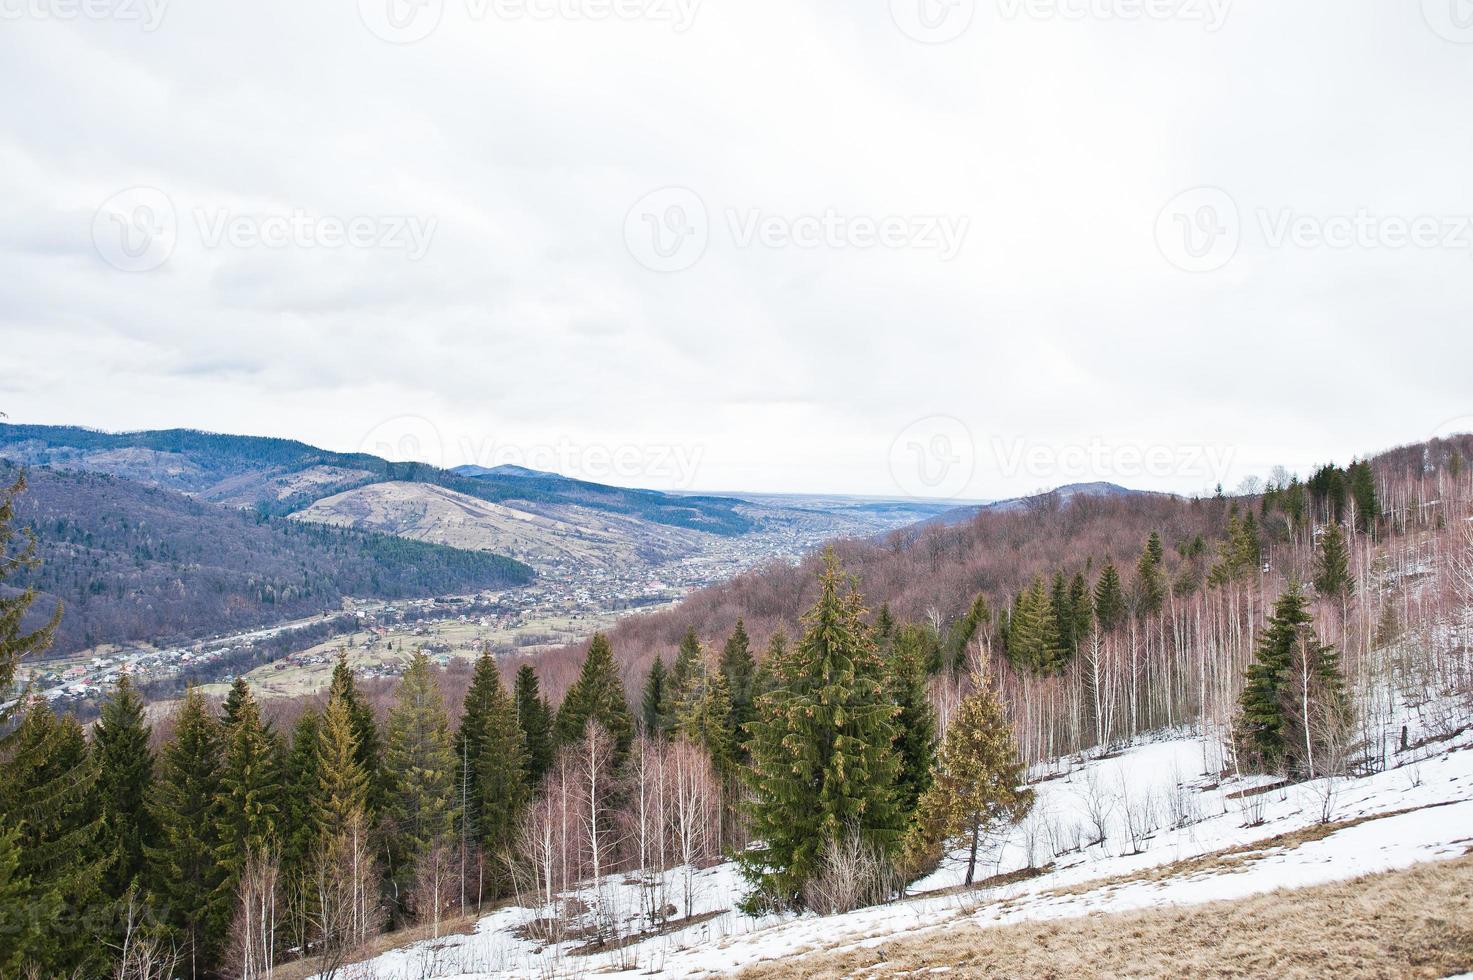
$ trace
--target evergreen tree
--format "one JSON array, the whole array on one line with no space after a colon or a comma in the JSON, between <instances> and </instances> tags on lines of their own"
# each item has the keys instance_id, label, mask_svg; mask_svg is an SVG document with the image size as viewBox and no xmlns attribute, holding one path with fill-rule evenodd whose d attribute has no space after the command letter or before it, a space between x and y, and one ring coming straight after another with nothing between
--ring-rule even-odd
<instances>
[{"instance_id":1,"label":"evergreen tree","mask_svg":"<svg viewBox=\"0 0 1473 980\"><path fill-rule=\"evenodd\" d=\"M1138 614L1143 617L1155 616L1163 609L1167 593L1167 588L1160 557L1160 541L1153 531L1154 551L1149 540L1143 550L1137 563L1134 594Z\"/></svg>"},{"instance_id":2,"label":"evergreen tree","mask_svg":"<svg viewBox=\"0 0 1473 980\"><path fill-rule=\"evenodd\" d=\"M732 702L725 676L717 670L694 676L682 701L676 729L683 738L704 748L718 774L729 777L736 771L737 749L730 726L732 714Z\"/></svg>"},{"instance_id":3,"label":"evergreen tree","mask_svg":"<svg viewBox=\"0 0 1473 980\"><path fill-rule=\"evenodd\" d=\"M1102 569L1094 591L1095 617L1103 633L1113 633L1123 624L1127 611L1124 593L1119 575L1113 563L1108 561Z\"/></svg>"},{"instance_id":4,"label":"evergreen tree","mask_svg":"<svg viewBox=\"0 0 1473 980\"><path fill-rule=\"evenodd\" d=\"M1353 587L1349 564L1349 557L1344 533L1339 524L1328 524L1320 536L1313 583L1316 591L1322 598L1341 599L1350 595Z\"/></svg>"},{"instance_id":5,"label":"evergreen tree","mask_svg":"<svg viewBox=\"0 0 1473 980\"><path fill-rule=\"evenodd\" d=\"M1053 577L1050 592L1050 608L1055 621L1055 631L1058 637L1060 655L1062 660L1067 661L1076 653L1078 640L1074 633L1075 620L1073 608L1070 598L1068 581L1062 571L1057 571Z\"/></svg>"},{"instance_id":6,"label":"evergreen tree","mask_svg":"<svg viewBox=\"0 0 1473 980\"><path fill-rule=\"evenodd\" d=\"M667 722L672 730L678 723L678 717L688 709L683 699L691 697L699 690L701 676L705 670L705 653L693 628L689 628L680 643L668 681L670 714Z\"/></svg>"},{"instance_id":7,"label":"evergreen tree","mask_svg":"<svg viewBox=\"0 0 1473 980\"><path fill-rule=\"evenodd\" d=\"M317 735L315 757L310 766L301 770L315 775L315 786L310 798L312 824L316 833L307 857L308 865L314 859L317 848L324 843L342 839L357 820L366 815L370 784L360 762L352 707L341 691L330 698L319 722L312 726ZM298 735L306 738L306 731L299 727Z\"/></svg>"},{"instance_id":8,"label":"evergreen tree","mask_svg":"<svg viewBox=\"0 0 1473 980\"><path fill-rule=\"evenodd\" d=\"M750 648L750 640L740 617L732 634L724 645L719 668L730 694L731 708L728 726L731 740L739 757L746 759L747 727L755 717L755 705L757 674L757 665Z\"/></svg>"},{"instance_id":9,"label":"evergreen tree","mask_svg":"<svg viewBox=\"0 0 1473 980\"><path fill-rule=\"evenodd\" d=\"M652 664L644 687L641 705L641 721L643 733L652 738L662 738L670 734L665 726L670 715L668 681L668 674L663 659L657 658Z\"/></svg>"},{"instance_id":10,"label":"evergreen tree","mask_svg":"<svg viewBox=\"0 0 1473 980\"><path fill-rule=\"evenodd\" d=\"M515 686L515 699L519 726L523 734L526 782L529 787L536 787L551 766L554 751L551 708L541 696L539 682L534 669L529 665L523 665L518 670Z\"/></svg>"},{"instance_id":11,"label":"evergreen tree","mask_svg":"<svg viewBox=\"0 0 1473 980\"><path fill-rule=\"evenodd\" d=\"M104 842L102 816L95 791L98 770L79 723L71 716L57 718L39 698L28 704L0 771L8 823L19 826L17 878L29 879L30 889L23 910L38 918L43 927L37 943L25 952L26 964L54 976L100 972L106 967L104 940L107 934L109 904L102 890L109 859Z\"/></svg>"},{"instance_id":12,"label":"evergreen tree","mask_svg":"<svg viewBox=\"0 0 1473 980\"><path fill-rule=\"evenodd\" d=\"M20 827L0 828L0 934L6 941L0 944L0 977L23 977L28 958L34 955L41 945L43 930L41 917L33 913L40 911L32 906L31 883L21 870Z\"/></svg>"},{"instance_id":13,"label":"evergreen tree","mask_svg":"<svg viewBox=\"0 0 1473 980\"><path fill-rule=\"evenodd\" d=\"M920 801L917 822L908 845L915 869L933 863L944 846L958 840L970 846L965 885L973 882L978 846L983 834L998 822L1016 822L1031 808L1035 793L1024 786L1024 767L1018 760L1013 733L1000 700L985 672L972 675L973 690L962 702L946 732L938 760L934 782Z\"/></svg>"},{"instance_id":14,"label":"evergreen tree","mask_svg":"<svg viewBox=\"0 0 1473 980\"><path fill-rule=\"evenodd\" d=\"M578 679L566 694L557 714L556 728L560 743L571 744L581 738L589 720L597 723L614 739L616 768L627 755L633 738L633 722L611 648L606 637L600 631L593 638Z\"/></svg>"},{"instance_id":15,"label":"evergreen tree","mask_svg":"<svg viewBox=\"0 0 1473 980\"><path fill-rule=\"evenodd\" d=\"M885 669L865 620L862 602L831 549L825 555L818 600L805 617L806 629L797 648L774 664L776 688L759 699L757 721L753 722L751 787L755 795L750 807L752 839L763 842L742 854L742 871L755 888L745 907L801 907L804 884L819 871L826 846L854 835L883 855L894 855L903 819L894 803L894 784L900 762L892 747L896 734L893 718L896 710L887 697Z\"/></svg>"},{"instance_id":16,"label":"evergreen tree","mask_svg":"<svg viewBox=\"0 0 1473 980\"><path fill-rule=\"evenodd\" d=\"M150 864L154 903L174 932L182 955L181 966L192 978L210 974L218 960L232 908L220 886L227 870L218 861L218 820L222 742L219 723L208 713L199 691L191 686L176 714L174 736L161 755L152 801L152 815L159 828L158 845L146 848Z\"/></svg>"},{"instance_id":17,"label":"evergreen tree","mask_svg":"<svg viewBox=\"0 0 1473 980\"><path fill-rule=\"evenodd\" d=\"M1362 461L1351 464L1348 472L1349 494L1354 503L1357 529L1363 533L1369 533L1375 526L1379 518L1380 510L1374 475L1369 463Z\"/></svg>"},{"instance_id":18,"label":"evergreen tree","mask_svg":"<svg viewBox=\"0 0 1473 980\"><path fill-rule=\"evenodd\" d=\"M98 794L103 816L103 841L111 858L104 884L107 896L121 901L132 886L145 884L146 858L144 844L156 838L157 828L147 804L152 791L154 759L149 745L150 729L143 721L143 701L125 673L104 705L92 736L99 769Z\"/></svg>"},{"instance_id":19,"label":"evergreen tree","mask_svg":"<svg viewBox=\"0 0 1473 980\"><path fill-rule=\"evenodd\" d=\"M1151 562L1158 567L1162 565L1164 558L1163 542L1158 532L1153 530L1148 537L1145 549L1145 553Z\"/></svg>"},{"instance_id":20,"label":"evergreen tree","mask_svg":"<svg viewBox=\"0 0 1473 980\"><path fill-rule=\"evenodd\" d=\"M384 814L389 832L390 871L402 897L409 891L417 865L430 848L449 839L456 802L456 762L445 707L427 655L421 649L415 653L398 686L395 704L389 715L384 760L386 795Z\"/></svg>"},{"instance_id":21,"label":"evergreen tree","mask_svg":"<svg viewBox=\"0 0 1473 980\"><path fill-rule=\"evenodd\" d=\"M309 709L301 715L293 729L290 748L282 766L283 814L281 837L281 873L290 885L304 877L307 873L319 838L315 807L319 787L318 764L320 714Z\"/></svg>"},{"instance_id":22,"label":"evergreen tree","mask_svg":"<svg viewBox=\"0 0 1473 980\"><path fill-rule=\"evenodd\" d=\"M1250 766L1269 769L1281 766L1293 749L1286 710L1296 647L1312 630L1307 600L1297 582L1292 582L1276 602L1274 611L1258 641L1254 661L1248 666L1245 686L1240 696L1235 735L1240 751L1246 756Z\"/></svg>"},{"instance_id":23,"label":"evergreen tree","mask_svg":"<svg viewBox=\"0 0 1473 980\"><path fill-rule=\"evenodd\" d=\"M888 666L888 684L890 701L899 709L893 720L897 735L894 748L900 760L896 783L896 803L902 814L908 817L914 813L919 799L930 786L934 762L937 721L930 699L927 666L931 635L928 627L918 624L909 624L901 629L891 650Z\"/></svg>"},{"instance_id":24,"label":"evergreen tree","mask_svg":"<svg viewBox=\"0 0 1473 980\"><path fill-rule=\"evenodd\" d=\"M1063 661L1057 621L1049 593L1042 578L1038 576L1030 586L1018 595L1008 629L1008 656L1017 666L1037 672L1049 672L1061 666Z\"/></svg>"},{"instance_id":25,"label":"evergreen tree","mask_svg":"<svg viewBox=\"0 0 1473 980\"><path fill-rule=\"evenodd\" d=\"M968 648L972 641L982 635L991 624L993 617L993 613L985 595L980 593L974 599L965 615L955 624L948 637L946 656L947 665L956 670L966 661ZM939 662L932 665L933 672L943 666Z\"/></svg>"},{"instance_id":26,"label":"evergreen tree","mask_svg":"<svg viewBox=\"0 0 1473 980\"><path fill-rule=\"evenodd\" d=\"M23 699L9 699L21 659L48 648L62 613L59 603L46 625L29 631L24 625L38 594L34 587L16 591L0 586L0 751L5 747L5 734L11 730L10 722L23 705ZM15 526L15 502L26 486L24 475L20 475L9 487L0 488L0 584L9 576L41 564L35 554L35 542L28 530Z\"/></svg>"},{"instance_id":27,"label":"evergreen tree","mask_svg":"<svg viewBox=\"0 0 1473 980\"><path fill-rule=\"evenodd\" d=\"M224 893L223 902L233 902L240 876L249 858L276 851L277 828L281 815L281 776L278 746L262 720L258 703L244 680L237 677L226 703L233 703L222 730L222 756L217 857L225 873L220 886Z\"/></svg>"},{"instance_id":28,"label":"evergreen tree","mask_svg":"<svg viewBox=\"0 0 1473 980\"><path fill-rule=\"evenodd\" d=\"M357 754L356 760L367 780L368 793L366 803L366 815L372 820L384 808L387 789L387 777L384 772L383 749L373 711L357 692L354 675L347 662L346 651L340 651L333 673L329 691L329 700L336 697L341 698L347 707L352 725Z\"/></svg>"},{"instance_id":29,"label":"evergreen tree","mask_svg":"<svg viewBox=\"0 0 1473 980\"><path fill-rule=\"evenodd\" d=\"M455 746L462 804L462 832L482 849L493 869L492 884L497 890L504 885L510 869L504 865L527 794L525 749L515 702L502 683L499 669L490 653L484 650L477 662Z\"/></svg>"},{"instance_id":30,"label":"evergreen tree","mask_svg":"<svg viewBox=\"0 0 1473 980\"><path fill-rule=\"evenodd\" d=\"M1072 638L1071 655L1077 655L1080 646L1092 631L1094 622L1093 600L1083 573L1077 572L1071 582L1068 603L1071 619L1070 634Z\"/></svg>"}]
</instances>

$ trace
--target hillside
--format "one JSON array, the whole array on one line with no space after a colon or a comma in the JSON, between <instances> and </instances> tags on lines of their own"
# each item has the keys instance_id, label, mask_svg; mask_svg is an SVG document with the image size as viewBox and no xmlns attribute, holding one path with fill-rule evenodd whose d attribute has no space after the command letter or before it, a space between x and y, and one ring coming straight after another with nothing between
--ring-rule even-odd
<instances>
[{"instance_id":1,"label":"hillside","mask_svg":"<svg viewBox=\"0 0 1473 980\"><path fill-rule=\"evenodd\" d=\"M629 516L655 524L703 531L718 535L739 535L752 529L751 520L737 512L737 500L697 495L675 496L653 491L623 489L529 470L515 475L491 470L470 477L422 463L397 463L364 453L337 453L287 439L217 434L181 429L112 434L79 427L0 424L0 456L18 463L106 473L197 495L207 500L276 515L290 514L328 496L371 483L398 481L430 484L493 503L518 502L534 506L563 505Z\"/></svg>"},{"instance_id":2,"label":"hillside","mask_svg":"<svg viewBox=\"0 0 1473 980\"><path fill-rule=\"evenodd\" d=\"M7 584L41 590L40 608L50 611L60 599L66 608L51 653L60 655L104 642L152 640L162 643L242 629L339 608L344 597L408 598L525 584L533 576L528 566L500 555L258 516L115 476L32 467L27 471L28 490L17 499L18 520L35 535L42 564L9 580ZM0 460L0 480L9 485L20 471Z\"/></svg>"}]
</instances>

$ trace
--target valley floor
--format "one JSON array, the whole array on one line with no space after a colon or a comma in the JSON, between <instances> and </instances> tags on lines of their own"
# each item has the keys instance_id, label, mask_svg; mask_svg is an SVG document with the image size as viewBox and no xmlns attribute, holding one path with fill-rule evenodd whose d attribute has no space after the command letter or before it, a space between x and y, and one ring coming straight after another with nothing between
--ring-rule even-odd
<instances>
[{"instance_id":1,"label":"valley floor","mask_svg":"<svg viewBox=\"0 0 1473 980\"><path fill-rule=\"evenodd\" d=\"M1388 770L1369 777L1268 789L1262 779L1217 780L1213 743L1180 731L1106 758L1066 761L1040 783L1033 815L992 847L982 887L963 888L960 854L911 889L913 897L844 915L748 918L733 910L743 887L732 865L670 872L660 894L690 918L640 940L641 884L618 876L579 894L585 904L610 910L627 936L616 948L588 952L575 942L543 945L520 928L548 911L510 906L482 918L471 933L406 945L361 964L349 974L367 979L622 975L679 977L750 971L757 977L956 971L964 975L1205 975L1260 975L1265 972L1354 976L1444 975L1473 968L1473 732L1463 731L1395 755Z\"/></svg>"}]
</instances>

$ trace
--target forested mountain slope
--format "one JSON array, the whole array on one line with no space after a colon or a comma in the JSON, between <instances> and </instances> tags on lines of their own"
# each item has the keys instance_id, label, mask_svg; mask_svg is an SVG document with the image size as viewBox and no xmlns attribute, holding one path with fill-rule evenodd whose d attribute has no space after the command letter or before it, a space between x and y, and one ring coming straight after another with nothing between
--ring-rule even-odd
<instances>
[{"instance_id":1,"label":"forested mountain slope","mask_svg":"<svg viewBox=\"0 0 1473 980\"><path fill-rule=\"evenodd\" d=\"M653 523L723 535L743 534L753 526L734 499L620 488L531 471L516 474L495 471L466 475L417 462L397 463L364 453L337 453L287 439L217 434L185 429L112 434L78 427L0 424L0 457L25 464L107 473L201 496L205 499L275 515L289 514L327 496L369 484L393 481L430 484L493 503L517 501L532 507L574 506L634 517Z\"/></svg>"},{"instance_id":2,"label":"forested mountain slope","mask_svg":"<svg viewBox=\"0 0 1473 980\"><path fill-rule=\"evenodd\" d=\"M33 586L44 594L36 607L49 613L59 599L66 607L51 653L67 653L99 643L145 639L166 642L250 627L338 608L344 596L391 598L417 597L520 584L531 580L531 569L509 558L387 536L301 523L215 505L170 490L104 474L60 471L32 466L27 472L28 490L17 498L18 520L34 534L42 564L8 579L9 586ZM21 470L0 460L0 481L9 486Z\"/></svg>"}]
</instances>

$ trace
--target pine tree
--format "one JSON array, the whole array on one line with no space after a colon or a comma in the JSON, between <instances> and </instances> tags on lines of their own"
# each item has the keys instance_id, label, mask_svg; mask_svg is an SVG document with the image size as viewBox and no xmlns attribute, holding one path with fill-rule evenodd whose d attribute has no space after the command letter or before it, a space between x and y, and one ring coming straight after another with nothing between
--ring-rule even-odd
<instances>
[{"instance_id":1,"label":"pine tree","mask_svg":"<svg viewBox=\"0 0 1473 980\"><path fill-rule=\"evenodd\" d=\"M455 746L458 767L458 788L462 802L461 829L466 838L481 847L493 868L492 883L497 890L504 885L510 869L503 864L528 795L523 738L518 722L516 704L504 687L496 661L484 650L477 662Z\"/></svg>"},{"instance_id":2,"label":"pine tree","mask_svg":"<svg viewBox=\"0 0 1473 980\"><path fill-rule=\"evenodd\" d=\"M755 717L756 675L756 662L751 652L750 640L740 617L733 632L724 645L719 667L720 672L730 693L731 708L728 724L730 740L738 757L746 759L747 727Z\"/></svg>"},{"instance_id":3,"label":"pine tree","mask_svg":"<svg viewBox=\"0 0 1473 980\"><path fill-rule=\"evenodd\" d=\"M523 734L526 782L529 787L537 787L551 766L553 757L552 713L545 699L541 698L539 683L535 670L529 665L523 665L518 670L515 686L515 699L519 726Z\"/></svg>"},{"instance_id":4,"label":"pine tree","mask_svg":"<svg viewBox=\"0 0 1473 980\"><path fill-rule=\"evenodd\" d=\"M92 736L99 769L98 793L103 819L103 841L111 859L105 880L105 891L112 900L121 901L133 885L143 886L146 867L145 843L156 838L157 828L147 804L152 791L154 759L149 745L150 729L143 721L143 701L125 673L120 679L112 695L104 704Z\"/></svg>"},{"instance_id":5,"label":"pine tree","mask_svg":"<svg viewBox=\"0 0 1473 980\"><path fill-rule=\"evenodd\" d=\"M1102 632L1107 634L1115 632L1124 622L1127 610L1123 589L1117 570L1112 562L1107 562L1103 567L1094 591L1095 617Z\"/></svg>"},{"instance_id":6,"label":"pine tree","mask_svg":"<svg viewBox=\"0 0 1473 980\"><path fill-rule=\"evenodd\" d=\"M1349 557L1344 533L1339 524L1326 525L1321 535L1316 561L1313 585L1319 595L1326 598L1341 599L1351 595L1353 585L1349 565Z\"/></svg>"},{"instance_id":7,"label":"pine tree","mask_svg":"<svg viewBox=\"0 0 1473 980\"><path fill-rule=\"evenodd\" d=\"M984 671L972 675L973 690L962 702L946 732L937 765L934 783L920 801L916 826L908 843L914 870L933 863L942 848L958 840L970 847L965 883L973 883L978 846L983 834L998 822L1017 822L1031 808L1035 793L1024 786L1024 767L1018 760L1013 733L1000 700Z\"/></svg>"},{"instance_id":8,"label":"pine tree","mask_svg":"<svg viewBox=\"0 0 1473 980\"><path fill-rule=\"evenodd\" d=\"M355 740L358 764L367 779L368 790L366 815L371 821L384 807L387 788L387 778L384 772L383 749L373 711L357 692L354 675L347 662L346 651L340 651L333 673L328 698L341 697L348 709Z\"/></svg>"},{"instance_id":9,"label":"pine tree","mask_svg":"<svg viewBox=\"0 0 1473 980\"><path fill-rule=\"evenodd\" d=\"M390 835L390 869L401 896L407 894L417 865L430 849L449 840L456 801L455 781L456 763L445 707L427 655L421 649L415 653L402 678L388 721L384 766L387 793L384 813Z\"/></svg>"},{"instance_id":10,"label":"pine tree","mask_svg":"<svg viewBox=\"0 0 1473 980\"><path fill-rule=\"evenodd\" d=\"M643 733L651 738L662 738L670 734L665 726L670 713L668 683L668 674L663 660L658 658L652 664L644 686L641 704L641 721Z\"/></svg>"},{"instance_id":11,"label":"pine tree","mask_svg":"<svg viewBox=\"0 0 1473 980\"><path fill-rule=\"evenodd\" d=\"M615 768L625 759L633 739L633 722L609 642L603 633L595 633L578 679L566 694L557 714L556 728L559 740L562 744L571 744L581 739L589 720L597 722L615 742Z\"/></svg>"},{"instance_id":12,"label":"pine tree","mask_svg":"<svg viewBox=\"0 0 1473 980\"><path fill-rule=\"evenodd\" d=\"M884 666L866 623L862 601L831 549L825 553L818 600L803 619L807 627L797 648L774 665L776 688L758 701L758 720L753 723L751 787L755 795L749 809L753 839L763 842L742 854L742 871L755 888L745 907L801 907L804 884L819 871L826 847L854 836L886 857L895 852L903 820L894 803L894 784L900 760L893 750L895 709L887 697Z\"/></svg>"},{"instance_id":13,"label":"pine tree","mask_svg":"<svg viewBox=\"0 0 1473 980\"><path fill-rule=\"evenodd\" d=\"M152 801L152 815L159 828L158 846L147 847L154 902L174 932L182 954L181 968L195 978L212 972L222 947L231 909L220 886L227 870L218 862L218 819L222 741L219 723L208 713L199 691L191 686L176 714L173 738L161 754Z\"/></svg>"},{"instance_id":14,"label":"pine tree","mask_svg":"<svg viewBox=\"0 0 1473 980\"><path fill-rule=\"evenodd\" d=\"M896 783L896 805L907 818L914 813L919 799L930 786L935 759L937 719L930 700L927 667L930 630L925 625L909 624L899 631L889 657L888 668L888 687L890 699L899 709L893 721L897 734L894 748L900 760Z\"/></svg>"},{"instance_id":15,"label":"pine tree","mask_svg":"<svg viewBox=\"0 0 1473 980\"><path fill-rule=\"evenodd\" d=\"M282 816L279 747L262 720L258 703L244 680L237 677L226 704L233 703L222 729L222 756L217 857L226 874L220 883L227 903L233 901L239 879L248 859L276 851L278 841L277 828Z\"/></svg>"}]
</instances>

